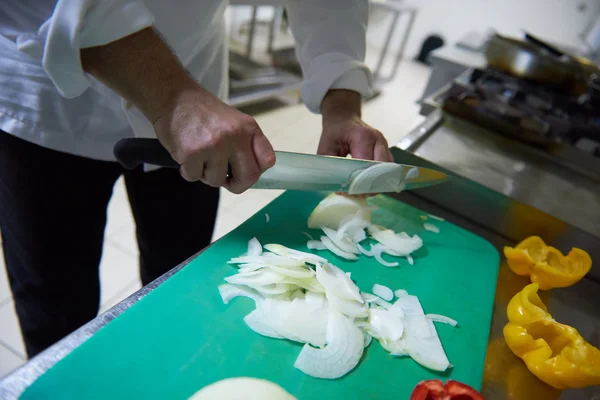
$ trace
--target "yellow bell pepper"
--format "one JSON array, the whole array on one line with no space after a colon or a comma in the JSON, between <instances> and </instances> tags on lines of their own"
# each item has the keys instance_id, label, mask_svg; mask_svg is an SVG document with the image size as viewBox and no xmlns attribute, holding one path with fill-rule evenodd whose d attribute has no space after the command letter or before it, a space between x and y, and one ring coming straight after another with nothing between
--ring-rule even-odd
<instances>
[{"instance_id":1,"label":"yellow bell pepper","mask_svg":"<svg viewBox=\"0 0 600 400\"><path fill-rule=\"evenodd\" d=\"M600 384L600 350L587 342L575 328L556 322L552 317L538 295L538 284L533 282L512 298L507 308L507 314L509 322L504 328L503 332L506 343L512 352L524 361L528 369L541 380L557 389L576 388L581 388Z\"/></svg>"},{"instance_id":2,"label":"yellow bell pepper","mask_svg":"<svg viewBox=\"0 0 600 400\"><path fill-rule=\"evenodd\" d=\"M554 288L571 286L582 278L591 269L592 261L588 253L578 248L573 248L566 257L557 249L551 246L547 246L541 238L537 236L533 236L524 240L514 248L510 247L504 247L504 253L511 270L518 275L529 275L531 281L539 284L539 288L543 290L548 290Z\"/></svg>"}]
</instances>

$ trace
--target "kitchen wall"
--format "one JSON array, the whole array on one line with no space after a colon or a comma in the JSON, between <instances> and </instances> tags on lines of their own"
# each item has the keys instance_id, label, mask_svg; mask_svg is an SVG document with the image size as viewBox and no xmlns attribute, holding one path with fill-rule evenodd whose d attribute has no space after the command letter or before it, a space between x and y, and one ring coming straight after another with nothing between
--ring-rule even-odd
<instances>
[{"instance_id":1,"label":"kitchen wall","mask_svg":"<svg viewBox=\"0 0 600 400\"><path fill-rule=\"evenodd\" d=\"M415 7L419 10L407 49L407 56L412 57L419 52L422 41L431 33L440 34L449 43L455 43L470 31L483 33L492 28L507 35L522 36L523 28L545 39L570 46L581 46L580 34L591 21L596 18L600 12L600 0L449 0L405 0L398 3ZM370 26L369 41L372 46L381 46L389 20L375 17Z\"/></svg>"}]
</instances>

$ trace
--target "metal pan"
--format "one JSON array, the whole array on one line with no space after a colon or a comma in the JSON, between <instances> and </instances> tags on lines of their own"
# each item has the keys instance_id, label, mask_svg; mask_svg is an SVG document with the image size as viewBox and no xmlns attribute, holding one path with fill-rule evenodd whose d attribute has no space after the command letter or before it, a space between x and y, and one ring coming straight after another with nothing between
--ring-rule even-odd
<instances>
[{"instance_id":1,"label":"metal pan","mask_svg":"<svg viewBox=\"0 0 600 400\"><path fill-rule=\"evenodd\" d=\"M573 88L578 79L578 70L570 61L558 58L537 45L519 40L495 34L490 38L486 50L486 55L488 66L518 77L554 87L568 90Z\"/></svg>"}]
</instances>

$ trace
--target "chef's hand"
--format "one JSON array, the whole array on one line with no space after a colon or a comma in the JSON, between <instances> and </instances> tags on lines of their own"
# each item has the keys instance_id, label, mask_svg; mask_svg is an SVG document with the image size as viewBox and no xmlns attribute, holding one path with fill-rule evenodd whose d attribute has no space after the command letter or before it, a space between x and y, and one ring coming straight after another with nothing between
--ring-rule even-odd
<instances>
[{"instance_id":1,"label":"chef's hand","mask_svg":"<svg viewBox=\"0 0 600 400\"><path fill-rule=\"evenodd\" d=\"M381 132L365 123L361 118L361 110L360 95L354 91L337 89L333 89L328 92L321 105L323 124L323 129L318 149L318 154L344 157L350 154L354 158L381 161L393 161L393 157L389 149L387 141Z\"/></svg>"},{"instance_id":2,"label":"chef's hand","mask_svg":"<svg viewBox=\"0 0 600 400\"><path fill-rule=\"evenodd\" d=\"M224 103L201 87L197 86L183 90L172 98L166 109L154 123L154 128L161 143L181 166L180 170L183 177L189 181L201 181L213 187L224 187L234 193L242 193L253 185L264 171L273 166L275 162L275 155L271 145L253 118ZM230 164L232 176L228 176L228 165Z\"/></svg>"}]
</instances>

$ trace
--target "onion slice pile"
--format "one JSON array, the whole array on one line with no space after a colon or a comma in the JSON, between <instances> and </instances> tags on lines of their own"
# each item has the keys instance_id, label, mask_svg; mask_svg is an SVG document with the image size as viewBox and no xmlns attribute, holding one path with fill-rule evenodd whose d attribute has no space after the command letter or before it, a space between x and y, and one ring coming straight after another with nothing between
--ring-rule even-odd
<instances>
[{"instance_id":1,"label":"onion slice pile","mask_svg":"<svg viewBox=\"0 0 600 400\"><path fill-rule=\"evenodd\" d=\"M309 228L320 228L325 234L320 241L310 241L306 244L309 249L322 250L326 249L340 258L353 261L358 259L358 255L362 254L368 257L373 257L381 264L387 267L396 267L400 263L393 261L387 261L383 259L382 254L398 257L405 257L410 265L414 263L411 253L422 247L423 243L420 237L415 234L412 238L404 232L397 233L391 230L382 228L370 222L372 208L364 200L350 199L344 196L332 194L321 201L312 213L307 224ZM369 238L379 242L369 249L360 243Z\"/></svg>"},{"instance_id":2,"label":"onion slice pile","mask_svg":"<svg viewBox=\"0 0 600 400\"><path fill-rule=\"evenodd\" d=\"M335 379L347 374L358 365L364 350L374 338L393 356L409 356L425 367L439 371L445 371L450 365L432 321L456 325L456 321L438 314L425 314L417 298L400 289L395 291L383 285L375 284L372 289L375 294L362 292L350 278L350 274L327 262L321 263L320 257L276 244L266 244L264 252L257 238L249 240L247 255L232 259L229 264L238 266L238 273L224 279L229 283L218 286L224 304L228 304L235 297L250 297L255 303L256 308L244 317L244 322L254 332L267 337L305 343L293 365L306 374L320 379ZM336 231L322 238L333 242L330 236L336 237ZM391 304L395 294L398 301Z\"/></svg>"}]
</instances>

